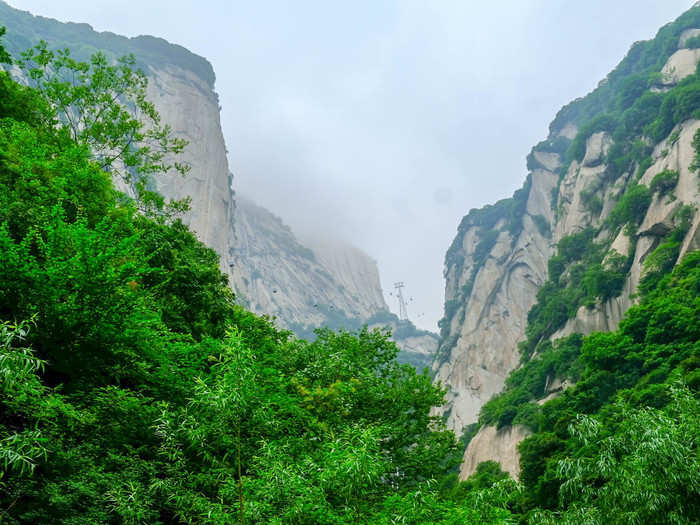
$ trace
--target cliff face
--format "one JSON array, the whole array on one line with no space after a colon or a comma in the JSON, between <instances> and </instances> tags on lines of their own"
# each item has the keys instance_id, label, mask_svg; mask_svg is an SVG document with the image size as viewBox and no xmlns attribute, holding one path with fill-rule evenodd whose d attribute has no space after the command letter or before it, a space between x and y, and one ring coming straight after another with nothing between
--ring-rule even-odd
<instances>
[{"instance_id":1,"label":"cliff face","mask_svg":"<svg viewBox=\"0 0 700 525\"><path fill-rule=\"evenodd\" d=\"M189 144L183 155L183 160L192 167L185 177L175 173L161 175L156 178L157 191L168 198L177 199L188 197L192 198L191 209L183 219L204 243L221 255L221 268L224 273L229 273L228 259L233 249L235 240L234 235L233 211L235 207L231 176L229 171L225 145L220 123L218 98L212 87L191 71L175 66L168 66L163 69L148 67L149 82L148 95L160 113L164 123L169 124L178 137L187 140Z\"/></svg>"},{"instance_id":2,"label":"cliff face","mask_svg":"<svg viewBox=\"0 0 700 525\"><path fill-rule=\"evenodd\" d=\"M376 264L373 260L356 248L337 242L317 242L310 247L299 242L293 232L274 214L239 195L235 212L237 241L233 254L236 278L234 282L235 288L241 297L245 298L252 311L276 316L281 325L299 332L311 331L313 327L323 325L340 326L354 319L365 320L379 311L387 310L382 294Z\"/></svg>"},{"instance_id":3,"label":"cliff face","mask_svg":"<svg viewBox=\"0 0 700 525\"><path fill-rule=\"evenodd\" d=\"M324 326L354 330L366 324L371 328L390 327L400 349L399 360L413 365L420 369L430 366L437 347L437 335L418 330L409 321L400 321L390 313L383 296L376 262L360 250L335 239L298 239L289 227L271 212L238 195L235 212L235 219L237 240L232 255L234 287L238 295L252 311L277 317L278 324L293 331L301 337L314 338L313 328Z\"/></svg>"},{"instance_id":4,"label":"cliff face","mask_svg":"<svg viewBox=\"0 0 700 525\"><path fill-rule=\"evenodd\" d=\"M5 41L7 49L15 56L43 39L48 42L50 48L70 48L73 57L86 61L93 52L101 51L113 58L134 54L138 66L149 76L148 96L162 117L162 123L170 125L176 136L190 142L180 159L192 167L186 178L172 172L155 176L156 189L168 199L191 198L191 210L183 218L202 241L221 255L221 270L229 274L227 259L234 242L232 218L234 203L224 141L220 124L218 97L214 90L214 72L209 62L180 46L169 43L162 39L146 36L127 38L107 32L96 32L87 24L63 23L11 8L0 1L0 19L7 29Z\"/></svg>"},{"instance_id":5,"label":"cliff face","mask_svg":"<svg viewBox=\"0 0 700 525\"><path fill-rule=\"evenodd\" d=\"M511 198L469 213L461 222L457 235L445 258L446 301L438 355L432 367L438 380L450 389L443 412L449 426L459 433L468 425L477 422L481 406L503 388L507 376L521 361L521 352L527 359L543 340L560 338L570 334L616 329L646 274L669 269L687 252L699 248L698 175L691 167L700 144L696 136L700 122L693 117L700 108L685 92L693 89L700 52L683 47L700 33L700 8L695 7L672 24L664 27L653 41L636 44L628 56L593 93L564 107L550 126L550 136L534 148L528 159L529 172L525 185ZM497 430L483 426L467 449L461 475L468 478L481 460L494 459L517 472L517 444L527 433L521 428ZM565 260L561 247L586 237L587 249L600 251L602 259L586 268ZM561 314L547 325L537 324L556 290L562 291ZM578 278L576 271L609 279L611 290ZM669 246L664 263L658 263L660 246ZM553 262L563 266L552 281Z\"/></svg>"},{"instance_id":6,"label":"cliff face","mask_svg":"<svg viewBox=\"0 0 700 525\"><path fill-rule=\"evenodd\" d=\"M433 366L437 379L449 388L446 407L448 425L458 433L467 425L476 421L481 406L491 397L502 389L504 380L520 359L517 344L524 334L528 312L534 303L537 290L546 279L546 262L552 251L552 242L546 228L540 227L543 222L549 227L553 220L553 213L549 204L552 189L557 183L557 174L541 167L532 173L526 186L512 201L504 201L486 210L487 214L473 212L464 219L446 259L446 316L441 322L441 340L438 356ZM523 209L515 220L506 215L514 202Z\"/></svg>"}]
</instances>

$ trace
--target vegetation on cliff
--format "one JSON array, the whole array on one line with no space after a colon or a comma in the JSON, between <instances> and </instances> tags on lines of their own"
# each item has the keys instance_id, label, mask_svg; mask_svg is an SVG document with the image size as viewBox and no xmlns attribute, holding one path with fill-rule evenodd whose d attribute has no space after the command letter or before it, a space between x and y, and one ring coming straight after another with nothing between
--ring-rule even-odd
<instances>
[{"instance_id":1,"label":"vegetation on cliff","mask_svg":"<svg viewBox=\"0 0 700 525\"><path fill-rule=\"evenodd\" d=\"M671 203L681 174L669 168L660 172L646 186L638 181L651 165L653 148L665 139L671 148L680 138L679 124L700 118L700 75L692 73L675 84L661 77L661 68L677 49L682 31L700 26L700 9L696 6L673 23L663 27L653 41L635 44L627 57L593 93L564 107L552 124L550 138L536 146L527 161L531 170L543 168L535 153L557 153L561 159L560 182L583 165L603 167L598 187L588 188L579 196L592 226L561 238L548 264L548 278L537 293L537 301L527 317L522 365L510 374L503 391L482 407L478 425L493 425L500 428L518 424L527 426L534 434L519 445L522 491L509 508L522 523L691 523L699 512L698 458L700 365L699 326L700 254L695 250L679 261L681 247L698 211L695 206L678 203L659 229L645 234L656 237L642 260L642 277L637 292L638 305L629 309L616 332L583 336L577 334L552 342L550 338L584 307L594 307L622 293L633 259L609 250L613 241L621 232L629 237L629 253L634 255L639 227L653 202ZM467 231L481 244L507 221L514 200L506 200L480 210L472 210L463 221L446 259L447 272L473 277L481 269L476 257L466 259L464 241ZM446 304L442 348L455 343L447 337L456 312L464 313L469 294ZM602 148L600 159L586 159L588 139L596 132L605 132L610 145ZM700 132L692 143L697 153L691 171L700 166ZM553 207L559 204L559 188L554 188ZM481 218L487 218L488 229L479 229ZM576 134L571 141L564 136L573 129ZM695 47L697 42L691 39L684 46ZM561 218L561 210L555 210L555 220ZM478 252L471 245L466 252Z\"/></svg>"},{"instance_id":2,"label":"vegetation on cliff","mask_svg":"<svg viewBox=\"0 0 700 525\"><path fill-rule=\"evenodd\" d=\"M18 57L21 52L34 46L41 40L49 42L53 50L71 48L72 55L79 60L87 62L93 54L100 52L105 53L111 60L132 54L137 57L138 67L142 68L175 66L192 72L209 86L213 87L215 80L214 70L208 61L183 47L152 36L141 36L129 38L109 32L96 32L89 24L71 23L62 23L52 19L33 15L28 12L15 9L4 2L0 2L0 19L7 30L7 34L4 45L12 55Z\"/></svg>"},{"instance_id":3,"label":"vegetation on cliff","mask_svg":"<svg viewBox=\"0 0 700 525\"><path fill-rule=\"evenodd\" d=\"M521 484L509 479L492 463L481 464L473 478L459 483L455 470L461 457L456 439L430 411L443 403L443 391L426 375L396 361L397 348L382 331L318 331L315 341L300 340L236 305L215 253L201 244L177 218L181 205L169 206L143 186L132 199L116 191L103 156L95 155L95 136L71 132L72 101L64 112L50 82L25 88L0 71L0 489L0 521L10 523L600 523L691 523L700 512L700 463L698 459L700 363L700 254L692 252L673 270L692 210L679 208L676 226L649 256L640 299L614 333L573 336L552 344L547 338L580 307L618 294L629 259L611 257L593 229L562 239L529 322L524 365L510 376L504 392L484 407L481 424L527 424L535 433L521 444ZM472 276L483 265L500 234L518 237L530 182L511 199L469 215L459 230L479 226ZM668 171L647 187L631 185L604 227L633 229L652 195L671 191L678 175ZM665 117L688 118L697 79L690 79L667 93L645 99L645 130L667 128ZM637 59L624 67L646 75L652 58L678 32L673 28L658 45L632 48ZM146 181L150 170L167 169L145 151L123 176ZM84 72L86 84L113 68L109 59L98 58L88 65L65 58L64 62ZM553 378L569 378L577 384L540 406ZM584 105L568 109L582 119L599 112ZM447 255L457 265L463 238ZM611 150L610 162L637 150ZM130 131L128 126L113 130L117 140ZM611 91L589 102L596 109ZM635 102L605 124L625 116ZM610 86L628 86L612 75ZM127 84L141 82L124 71Z\"/></svg>"}]
</instances>

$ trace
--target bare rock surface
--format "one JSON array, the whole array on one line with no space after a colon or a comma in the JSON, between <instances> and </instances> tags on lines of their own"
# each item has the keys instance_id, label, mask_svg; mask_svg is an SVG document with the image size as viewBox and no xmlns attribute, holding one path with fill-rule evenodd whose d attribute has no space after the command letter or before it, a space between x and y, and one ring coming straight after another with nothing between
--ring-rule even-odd
<instances>
[{"instance_id":1,"label":"bare rock surface","mask_svg":"<svg viewBox=\"0 0 700 525\"><path fill-rule=\"evenodd\" d=\"M695 73L700 56L700 49L687 49L683 48L676 51L668 60L661 71L662 75L662 79L665 84L675 84L690 75Z\"/></svg>"},{"instance_id":2,"label":"bare rock surface","mask_svg":"<svg viewBox=\"0 0 700 525\"><path fill-rule=\"evenodd\" d=\"M394 334L393 339L400 348L399 360L413 365L420 370L431 365L437 346L437 335L419 330L409 322L400 322L390 313L383 296L376 262L359 249L335 239L316 238L300 240L282 220L266 209L239 195L235 211L236 239L231 258L233 265L233 283L237 294L253 312L274 316L278 325L294 331L301 337L313 337L313 328L324 326L333 328L358 329L368 321L370 328L391 328Z\"/></svg>"},{"instance_id":3,"label":"bare rock surface","mask_svg":"<svg viewBox=\"0 0 700 525\"><path fill-rule=\"evenodd\" d=\"M495 461L499 463L503 471L509 473L515 480L519 478L520 471L518 445L521 441L532 434L531 430L521 424L498 429L494 426L483 426L470 442L465 452L463 461L460 471L460 480L465 480L473 474L480 463L486 461Z\"/></svg>"}]
</instances>

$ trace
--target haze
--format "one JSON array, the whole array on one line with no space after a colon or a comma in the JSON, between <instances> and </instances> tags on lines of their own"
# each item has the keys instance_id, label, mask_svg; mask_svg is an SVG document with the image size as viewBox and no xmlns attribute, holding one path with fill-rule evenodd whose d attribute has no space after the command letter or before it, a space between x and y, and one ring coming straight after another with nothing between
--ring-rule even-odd
<instances>
[{"instance_id":1,"label":"haze","mask_svg":"<svg viewBox=\"0 0 700 525\"><path fill-rule=\"evenodd\" d=\"M411 319L419 326L433 330L442 314L444 256L461 218L469 210L511 195L525 181L525 156L547 133L547 126L562 105L590 91L619 62L634 41L651 38L659 28L693 5L691 0L593 0L577 2L558 0L483 2L356 1L350 2L255 2L160 0L9 0L13 6L62 21L87 22L97 30L127 35L152 34L182 45L212 61L216 74L224 129L235 188L283 218L297 233L336 235L361 248L377 260L389 305L396 310L396 302L388 294L394 281L405 281Z\"/></svg>"}]
</instances>

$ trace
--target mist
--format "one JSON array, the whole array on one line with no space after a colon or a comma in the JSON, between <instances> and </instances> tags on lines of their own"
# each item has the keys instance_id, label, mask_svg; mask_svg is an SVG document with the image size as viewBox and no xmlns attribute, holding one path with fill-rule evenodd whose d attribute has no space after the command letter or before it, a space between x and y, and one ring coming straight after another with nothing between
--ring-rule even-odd
<instances>
[{"instance_id":1,"label":"mist","mask_svg":"<svg viewBox=\"0 0 700 525\"><path fill-rule=\"evenodd\" d=\"M546 137L548 124L562 105L589 92L619 62L634 41L651 38L659 28L693 5L691 0L631 0L574 2L551 0L492 2L288 2L253 2L162 0L143 2L117 0L9 0L12 6L63 21L86 22L98 30L128 35L151 34L182 45L210 60L216 73L222 120L236 190L269 209L302 235L334 235L356 245L377 260L388 304L396 311L396 302L388 294L394 281L405 281L410 318L420 327L435 330L444 303L443 260L462 216L472 209L511 195L526 179L525 157L533 145Z\"/></svg>"}]
</instances>

